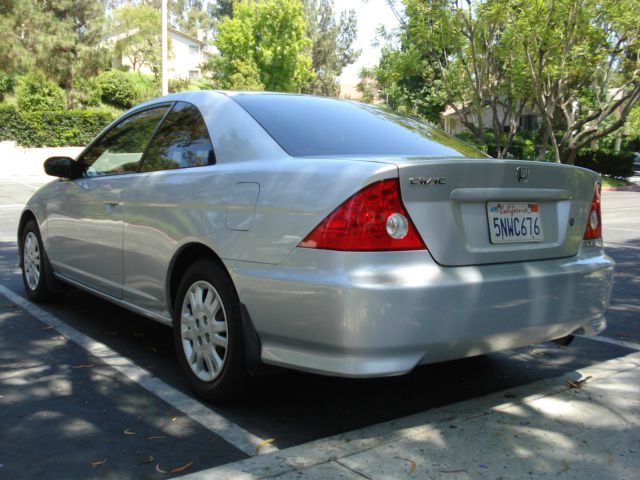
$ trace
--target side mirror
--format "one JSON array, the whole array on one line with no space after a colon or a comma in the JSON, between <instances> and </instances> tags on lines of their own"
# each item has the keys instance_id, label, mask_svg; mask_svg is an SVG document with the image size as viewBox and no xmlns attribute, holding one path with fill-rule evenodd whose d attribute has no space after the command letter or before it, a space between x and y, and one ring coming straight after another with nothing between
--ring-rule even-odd
<instances>
[{"instance_id":1,"label":"side mirror","mask_svg":"<svg viewBox=\"0 0 640 480\"><path fill-rule=\"evenodd\" d=\"M83 168L81 163L77 162L69 157L49 157L44 163L44 169L46 174L57 177L72 179L79 178L83 172Z\"/></svg>"}]
</instances>

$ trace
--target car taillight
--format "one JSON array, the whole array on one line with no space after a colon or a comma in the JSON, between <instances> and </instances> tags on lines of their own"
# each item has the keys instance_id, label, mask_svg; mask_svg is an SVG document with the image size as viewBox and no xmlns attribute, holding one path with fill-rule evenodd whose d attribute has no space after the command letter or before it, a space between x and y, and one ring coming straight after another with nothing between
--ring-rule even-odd
<instances>
[{"instance_id":1,"label":"car taillight","mask_svg":"<svg viewBox=\"0 0 640 480\"><path fill-rule=\"evenodd\" d=\"M597 183L595 190L584 236L584 240L589 240L601 238L602 234L601 211L600 201L601 185Z\"/></svg>"},{"instance_id":2,"label":"car taillight","mask_svg":"<svg viewBox=\"0 0 640 480\"><path fill-rule=\"evenodd\" d=\"M426 247L409 216L400 198L400 186L397 178L375 182L356 193L325 218L299 245L300 247L322 249L350 251L422 250Z\"/></svg>"}]
</instances>

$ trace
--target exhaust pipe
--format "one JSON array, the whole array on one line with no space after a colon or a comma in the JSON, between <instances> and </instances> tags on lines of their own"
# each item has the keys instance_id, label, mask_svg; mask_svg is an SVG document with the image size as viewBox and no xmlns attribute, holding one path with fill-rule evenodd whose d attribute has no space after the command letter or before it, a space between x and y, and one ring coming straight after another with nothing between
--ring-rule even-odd
<instances>
[{"instance_id":1,"label":"exhaust pipe","mask_svg":"<svg viewBox=\"0 0 640 480\"><path fill-rule=\"evenodd\" d=\"M572 343L575 337L575 336L571 334L569 335L552 340L555 343L562 346L567 346Z\"/></svg>"}]
</instances>

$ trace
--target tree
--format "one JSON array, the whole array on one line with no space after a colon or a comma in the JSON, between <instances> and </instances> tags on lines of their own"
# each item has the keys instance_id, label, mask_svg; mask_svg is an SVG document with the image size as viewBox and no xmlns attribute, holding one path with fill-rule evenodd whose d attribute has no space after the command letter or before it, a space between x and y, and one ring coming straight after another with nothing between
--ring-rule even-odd
<instances>
[{"instance_id":1,"label":"tree","mask_svg":"<svg viewBox=\"0 0 640 480\"><path fill-rule=\"evenodd\" d=\"M399 56L405 60L399 64L407 66L409 76L421 73L424 83L416 85L420 88L429 88L431 84L441 86L440 97L455 113L460 122L472 133L476 142L480 144L484 143L485 129L492 128L495 138L498 158L507 154L518 128L518 119L529 97L526 77L522 75L523 65L518 53L511 48L504 31L507 18L503 2L498 0L477 1L467 0L405 0L405 17L402 26L402 45ZM493 112L490 125L485 124L483 112L487 107ZM419 72L411 71L418 66Z\"/></svg>"},{"instance_id":2,"label":"tree","mask_svg":"<svg viewBox=\"0 0 640 480\"><path fill-rule=\"evenodd\" d=\"M30 34L32 32L31 25L34 21L34 17L42 14L35 9L33 3L16 0L7 0L0 3L0 32L3 32L3 46L0 50L0 70L12 74L21 74L31 69L34 64L34 59L31 53L33 39Z\"/></svg>"},{"instance_id":3,"label":"tree","mask_svg":"<svg viewBox=\"0 0 640 480\"><path fill-rule=\"evenodd\" d=\"M408 114L422 117L435 123L439 121L441 114L445 107L446 99L443 86L437 70L432 66L419 49L415 48L402 37L398 46L390 42L382 48L380 60L378 65L369 69L362 70L360 74L361 81L357 87L363 93L365 101L369 98L374 98L384 103L393 110ZM371 89L375 83L375 92Z\"/></svg>"},{"instance_id":4,"label":"tree","mask_svg":"<svg viewBox=\"0 0 640 480\"><path fill-rule=\"evenodd\" d=\"M0 56L2 62L12 69L20 71L30 70L36 65L66 89L67 108L73 108L74 78L94 75L106 60L106 50L100 44L103 31L105 12L105 0L10 0L1 7L8 14L2 18L2 25L13 26L10 34L16 42L8 42L9 46Z\"/></svg>"},{"instance_id":5,"label":"tree","mask_svg":"<svg viewBox=\"0 0 640 480\"><path fill-rule=\"evenodd\" d=\"M139 71L142 66L146 65L156 71L160 63L160 52L161 15L159 9L143 4L136 5L124 5L115 10L113 32L118 35L116 45L116 49L130 60L133 71Z\"/></svg>"},{"instance_id":6,"label":"tree","mask_svg":"<svg viewBox=\"0 0 640 480\"><path fill-rule=\"evenodd\" d=\"M640 0L556 0L551 2L540 0L513 0L505 10L509 12L509 29L523 54L533 90L533 96L543 121L546 139L550 139L556 161L573 164L578 150L622 127L633 107L640 98L640 30L636 16L640 9Z\"/></svg>"},{"instance_id":7,"label":"tree","mask_svg":"<svg viewBox=\"0 0 640 480\"><path fill-rule=\"evenodd\" d=\"M337 78L345 67L355 62L361 52L352 48L357 32L355 11L342 12L338 23L334 17L333 10L333 0L303 0L307 27L307 35L311 40L312 69L315 74L303 88L303 92L308 93L329 96L336 96L340 93Z\"/></svg>"},{"instance_id":8,"label":"tree","mask_svg":"<svg viewBox=\"0 0 640 480\"><path fill-rule=\"evenodd\" d=\"M213 3L209 3L208 8L209 13L215 20L220 21L227 17L233 18L233 10L234 0L217 0Z\"/></svg>"},{"instance_id":9,"label":"tree","mask_svg":"<svg viewBox=\"0 0 640 480\"><path fill-rule=\"evenodd\" d=\"M248 84L253 89L265 89L273 91L299 91L313 75L311 71L311 59L308 53L310 42L305 33L306 28L302 6L299 0L244 0L234 4L234 16L225 18L219 23L215 44L221 55L210 60L206 66L219 87L231 89L246 88Z\"/></svg>"},{"instance_id":10,"label":"tree","mask_svg":"<svg viewBox=\"0 0 640 480\"><path fill-rule=\"evenodd\" d=\"M205 2L202 0L171 0L170 5L170 22L179 30L192 36L200 39L206 41L209 32L213 30L215 24L215 20L210 14L205 7ZM217 6L216 4L211 6Z\"/></svg>"}]
</instances>

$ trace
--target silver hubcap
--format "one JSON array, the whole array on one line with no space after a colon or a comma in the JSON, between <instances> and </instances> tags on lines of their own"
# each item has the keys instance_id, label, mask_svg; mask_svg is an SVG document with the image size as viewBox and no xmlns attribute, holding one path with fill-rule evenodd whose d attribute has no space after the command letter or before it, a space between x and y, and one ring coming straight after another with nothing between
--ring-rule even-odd
<instances>
[{"instance_id":1,"label":"silver hubcap","mask_svg":"<svg viewBox=\"0 0 640 480\"><path fill-rule=\"evenodd\" d=\"M228 347L228 330L226 313L220 296L214 287L206 281L196 281L189 288L182 303L180 328L183 348L186 359L192 371L201 381L210 382L217 378L225 364Z\"/></svg>"},{"instance_id":2,"label":"silver hubcap","mask_svg":"<svg viewBox=\"0 0 640 480\"><path fill-rule=\"evenodd\" d=\"M23 247L23 264L25 279L30 290L34 290L38 287L41 271L41 262L39 246L37 238L33 232L29 232L25 239Z\"/></svg>"}]
</instances>

